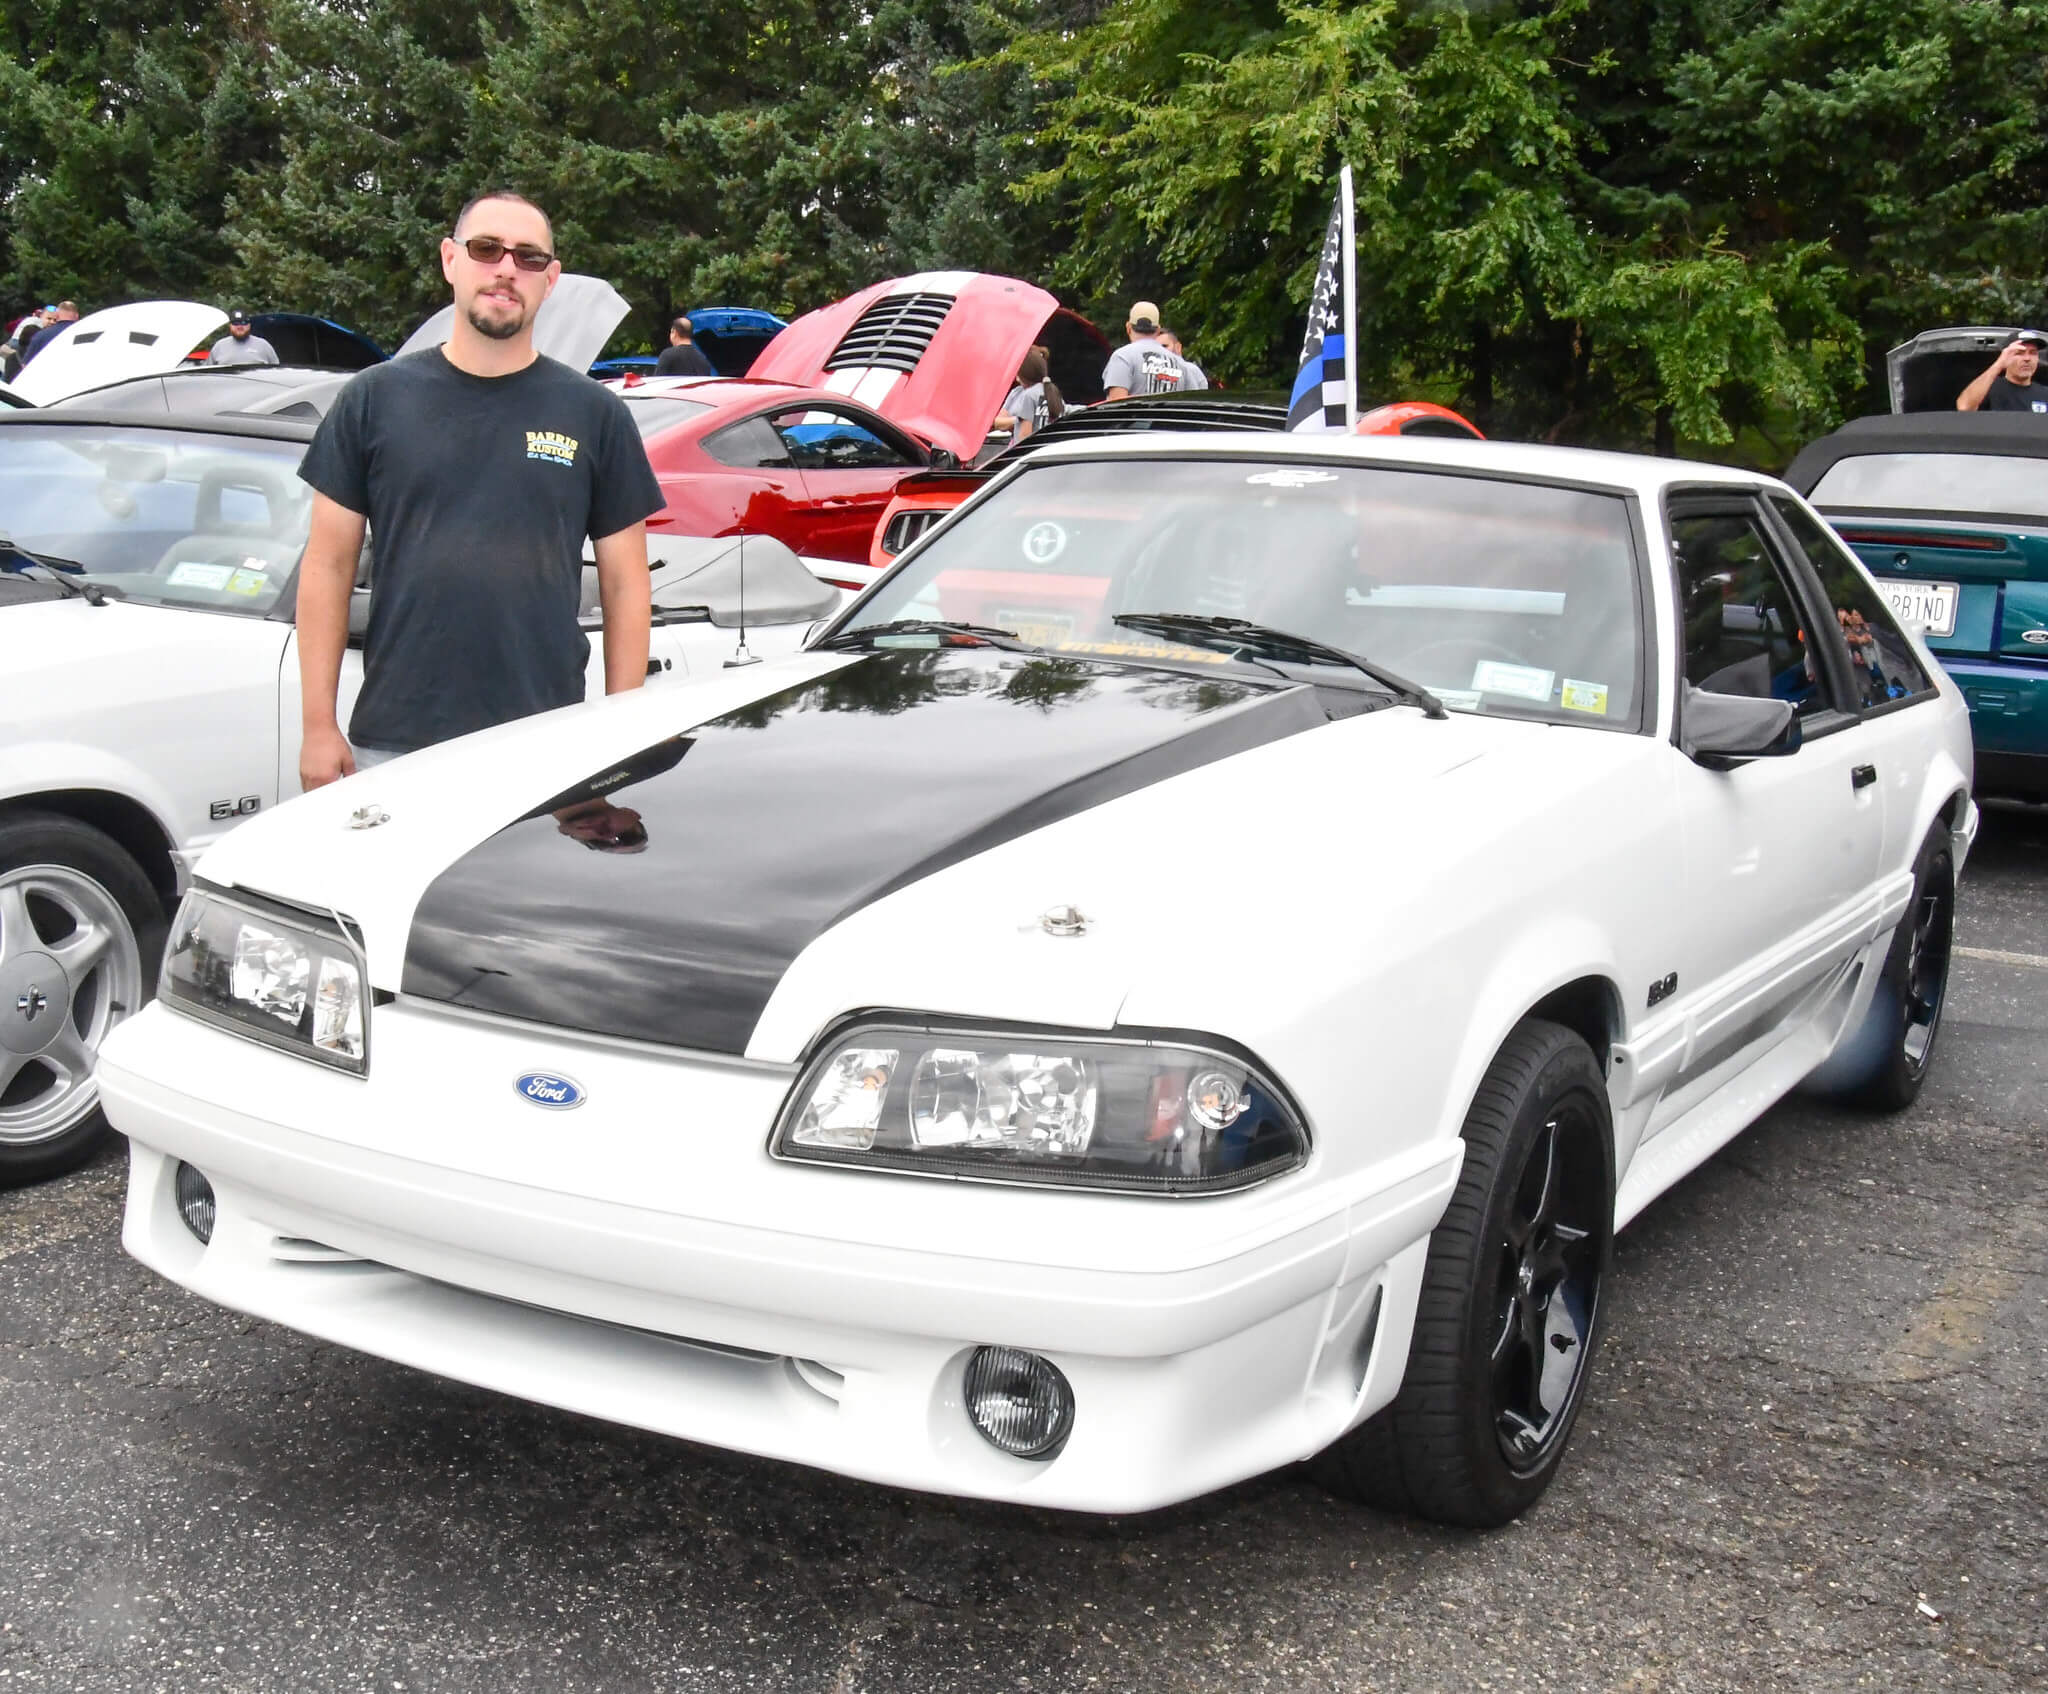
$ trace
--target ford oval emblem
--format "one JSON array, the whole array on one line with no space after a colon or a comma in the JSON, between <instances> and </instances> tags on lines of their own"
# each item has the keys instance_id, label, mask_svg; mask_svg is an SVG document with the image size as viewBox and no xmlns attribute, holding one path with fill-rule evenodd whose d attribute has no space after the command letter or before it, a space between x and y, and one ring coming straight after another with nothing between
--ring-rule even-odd
<instances>
[{"instance_id":1,"label":"ford oval emblem","mask_svg":"<svg viewBox=\"0 0 2048 1694\"><path fill-rule=\"evenodd\" d=\"M517 1077L515 1086L520 1095L531 1103L554 1110L568 1110L580 1106L586 1099L585 1090L574 1080L555 1073L532 1072Z\"/></svg>"}]
</instances>

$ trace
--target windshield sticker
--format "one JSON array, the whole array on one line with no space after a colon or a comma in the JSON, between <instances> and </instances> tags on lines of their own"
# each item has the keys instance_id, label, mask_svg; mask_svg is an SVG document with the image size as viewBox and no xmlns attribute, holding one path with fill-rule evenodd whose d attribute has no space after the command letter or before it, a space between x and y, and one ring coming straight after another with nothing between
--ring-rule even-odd
<instances>
[{"instance_id":1,"label":"windshield sticker","mask_svg":"<svg viewBox=\"0 0 2048 1694\"><path fill-rule=\"evenodd\" d=\"M1336 473L1302 468L1279 468L1249 475L1245 480L1248 485L1284 488L1298 488L1339 481Z\"/></svg>"},{"instance_id":2,"label":"windshield sticker","mask_svg":"<svg viewBox=\"0 0 2048 1694\"><path fill-rule=\"evenodd\" d=\"M242 568L236 569L224 585L225 591L234 595L252 597L260 595L267 585L267 572L260 569Z\"/></svg>"},{"instance_id":3,"label":"windshield sticker","mask_svg":"<svg viewBox=\"0 0 2048 1694\"><path fill-rule=\"evenodd\" d=\"M230 565L196 561L179 561L173 567L166 580L168 586L220 590L227 586L235 568Z\"/></svg>"},{"instance_id":4,"label":"windshield sticker","mask_svg":"<svg viewBox=\"0 0 2048 1694\"><path fill-rule=\"evenodd\" d=\"M1543 702L1549 701L1554 673L1548 670L1491 660L1482 660L1476 665L1471 686L1479 692L1507 695Z\"/></svg>"},{"instance_id":5,"label":"windshield sticker","mask_svg":"<svg viewBox=\"0 0 2048 1694\"><path fill-rule=\"evenodd\" d=\"M1062 555L1068 543L1068 534L1059 523L1048 520L1035 524L1022 537L1022 552L1027 561L1040 566L1051 564Z\"/></svg>"},{"instance_id":6,"label":"windshield sticker","mask_svg":"<svg viewBox=\"0 0 2048 1694\"><path fill-rule=\"evenodd\" d=\"M1432 690L1438 700L1448 709L1466 712L1476 712L1481 709L1482 697L1479 692L1471 690L1437 688Z\"/></svg>"},{"instance_id":7,"label":"windshield sticker","mask_svg":"<svg viewBox=\"0 0 2048 1694\"><path fill-rule=\"evenodd\" d=\"M1561 704L1565 709L1604 715L1608 705L1608 687L1601 683L1564 679L1562 686Z\"/></svg>"}]
</instances>

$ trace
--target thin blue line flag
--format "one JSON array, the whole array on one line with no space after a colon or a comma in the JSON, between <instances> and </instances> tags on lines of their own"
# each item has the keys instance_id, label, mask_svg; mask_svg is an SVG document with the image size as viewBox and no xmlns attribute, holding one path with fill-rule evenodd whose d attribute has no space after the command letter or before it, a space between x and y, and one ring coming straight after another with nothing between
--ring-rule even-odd
<instances>
[{"instance_id":1,"label":"thin blue line flag","mask_svg":"<svg viewBox=\"0 0 2048 1694\"><path fill-rule=\"evenodd\" d=\"M1331 212L1314 286L1299 370L1291 391L1287 425L1289 431L1345 430L1348 421L1349 397L1345 327L1350 315L1345 297L1345 212L1341 190Z\"/></svg>"}]
</instances>

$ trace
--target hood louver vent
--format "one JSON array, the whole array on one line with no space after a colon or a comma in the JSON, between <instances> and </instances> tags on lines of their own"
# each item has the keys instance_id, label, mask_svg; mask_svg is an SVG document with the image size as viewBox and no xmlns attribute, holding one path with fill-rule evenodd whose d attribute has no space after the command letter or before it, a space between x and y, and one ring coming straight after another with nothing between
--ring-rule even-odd
<instances>
[{"instance_id":1,"label":"hood louver vent","mask_svg":"<svg viewBox=\"0 0 2048 1694\"><path fill-rule=\"evenodd\" d=\"M955 302L954 295L938 293L915 293L885 297L864 311L823 366L828 372L853 367L883 368L905 373L913 371Z\"/></svg>"}]
</instances>

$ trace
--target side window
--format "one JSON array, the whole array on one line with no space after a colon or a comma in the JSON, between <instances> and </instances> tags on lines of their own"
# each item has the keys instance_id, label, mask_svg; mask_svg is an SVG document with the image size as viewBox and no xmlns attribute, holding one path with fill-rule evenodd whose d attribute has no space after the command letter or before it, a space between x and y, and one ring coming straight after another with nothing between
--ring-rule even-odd
<instances>
[{"instance_id":1,"label":"side window","mask_svg":"<svg viewBox=\"0 0 2048 1694\"><path fill-rule=\"evenodd\" d=\"M764 417L752 417L710 435L704 442L705 451L720 462L738 468L791 468L791 459L781 437Z\"/></svg>"},{"instance_id":2,"label":"side window","mask_svg":"<svg viewBox=\"0 0 2048 1694\"><path fill-rule=\"evenodd\" d=\"M1805 508L1780 496L1772 496L1772 504L1801 547L1835 611L1850 653L1860 707L1867 707L1930 692L1934 686L1892 614L1843 545Z\"/></svg>"},{"instance_id":3,"label":"side window","mask_svg":"<svg viewBox=\"0 0 2048 1694\"><path fill-rule=\"evenodd\" d=\"M811 407L773 413L771 421L785 443L791 461L803 470L859 469L914 467L922 462L903 442L883 434L858 415L829 408Z\"/></svg>"},{"instance_id":4,"label":"side window","mask_svg":"<svg viewBox=\"0 0 2048 1694\"><path fill-rule=\"evenodd\" d=\"M1797 604L1775 566L1756 515L1729 511L1674 516L1672 528L1683 628L1685 681L1695 688L1719 694L1785 699L1794 703L1803 718L1830 710L1832 703L1806 643Z\"/></svg>"}]
</instances>

